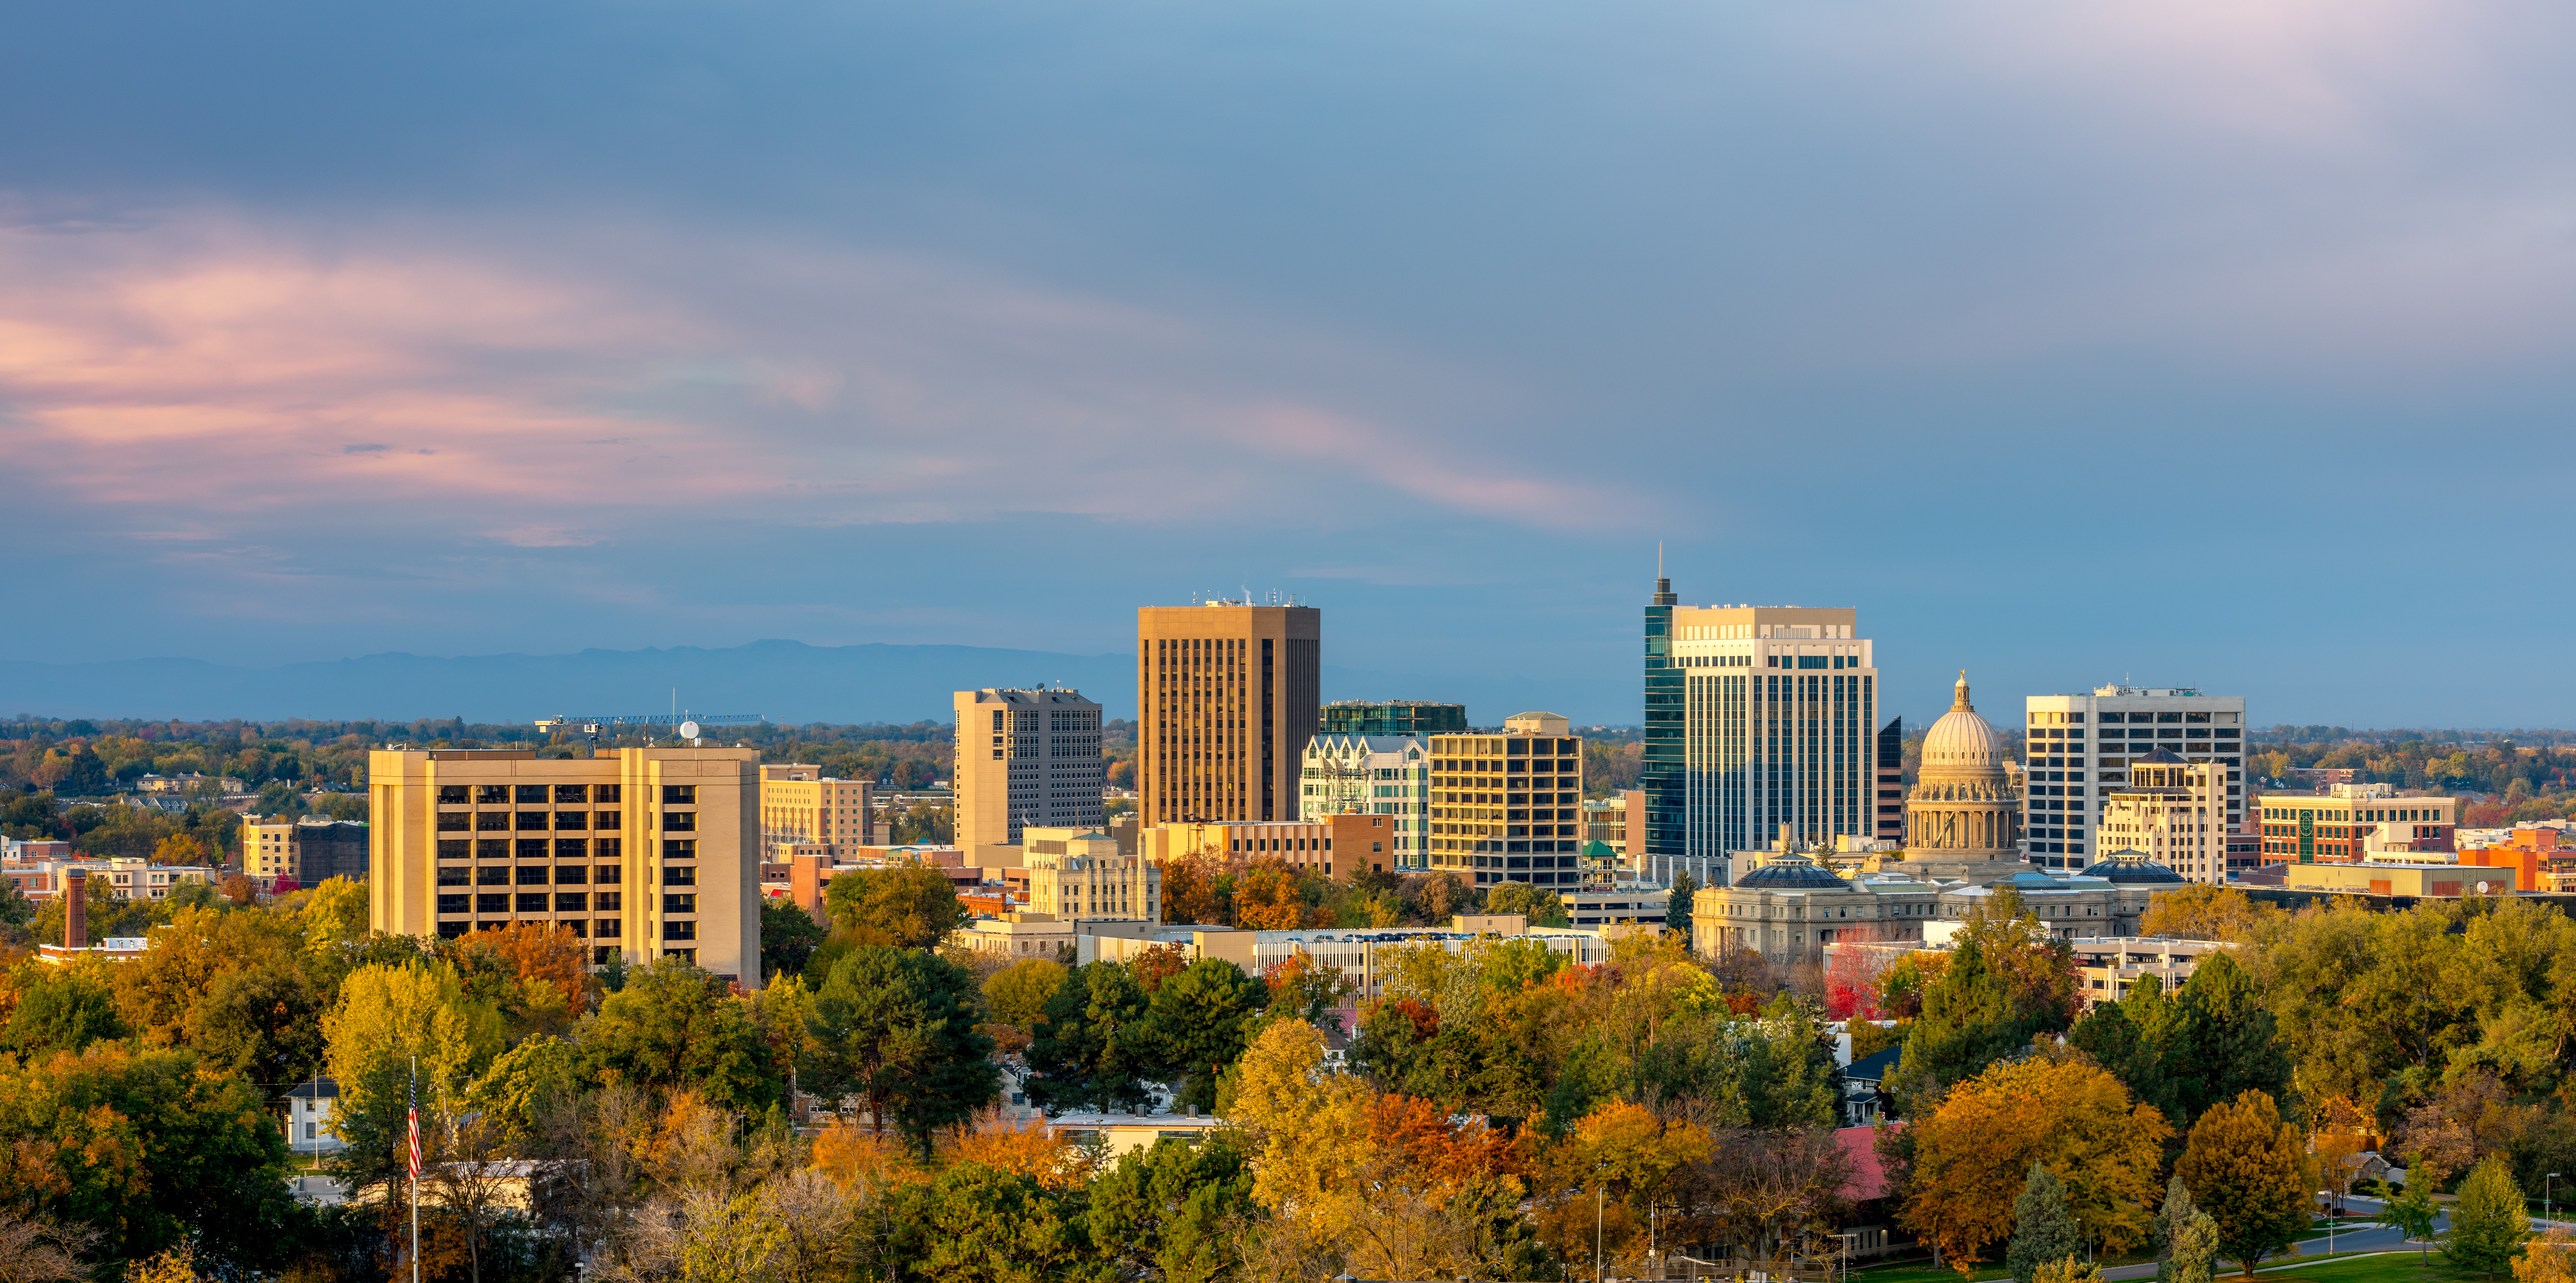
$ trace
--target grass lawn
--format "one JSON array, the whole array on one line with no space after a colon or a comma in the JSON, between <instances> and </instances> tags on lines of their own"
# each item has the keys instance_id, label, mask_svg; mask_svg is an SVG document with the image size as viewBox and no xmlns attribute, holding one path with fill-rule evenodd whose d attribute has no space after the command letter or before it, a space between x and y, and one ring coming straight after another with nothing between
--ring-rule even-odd
<instances>
[{"instance_id":1,"label":"grass lawn","mask_svg":"<svg viewBox=\"0 0 2576 1283\"><path fill-rule=\"evenodd\" d=\"M2339 1256L2320 1258L2313 1264L2302 1264L2266 1277L2291 1274L2304 1283L2312 1280L2316 1283L2484 1283L2483 1276L2452 1269L2438 1250L2421 1257L2411 1247L2403 1252L2357 1257ZM2214 1283L2240 1277L2230 1262L2227 1268L2214 1274ZM2501 1280L2510 1280L2510 1275L2500 1275Z\"/></svg>"}]
</instances>

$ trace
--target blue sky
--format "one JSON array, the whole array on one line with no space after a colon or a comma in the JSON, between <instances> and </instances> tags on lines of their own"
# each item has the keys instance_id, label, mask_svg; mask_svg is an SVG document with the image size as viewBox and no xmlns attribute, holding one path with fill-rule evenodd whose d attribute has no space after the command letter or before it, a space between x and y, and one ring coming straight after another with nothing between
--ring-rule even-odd
<instances>
[{"instance_id":1,"label":"blue sky","mask_svg":"<svg viewBox=\"0 0 2576 1283\"><path fill-rule=\"evenodd\" d=\"M2570 476L2576 309L2576 13L2542 3L1296 4L463 3L400 9L133 1L10 9L0 100L0 462L10 479L16 619L0 658L63 661L178 655L262 665L393 650L442 655L797 641L951 642L1096 654L1127 649L1134 604L1276 588L1324 606L1329 661L1366 671L1595 680L1627 690L1659 540L1683 599L1858 606L1902 712L1932 714L1963 666L1988 704L2130 676L2247 695L2259 723L2576 725L2552 528Z\"/></svg>"}]
</instances>

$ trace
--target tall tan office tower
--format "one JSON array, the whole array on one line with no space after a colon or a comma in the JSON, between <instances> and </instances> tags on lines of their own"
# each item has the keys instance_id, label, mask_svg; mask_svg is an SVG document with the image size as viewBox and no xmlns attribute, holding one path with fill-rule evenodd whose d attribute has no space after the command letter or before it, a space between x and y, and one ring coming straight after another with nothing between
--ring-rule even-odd
<instances>
[{"instance_id":1,"label":"tall tan office tower","mask_svg":"<svg viewBox=\"0 0 2576 1283\"><path fill-rule=\"evenodd\" d=\"M1298 776L1304 749L1319 727L1320 709L1320 611L1315 607L1215 601L1188 607L1146 607L1138 609L1140 811L1146 826L1192 820L1289 820L1299 817Z\"/></svg>"},{"instance_id":2,"label":"tall tan office tower","mask_svg":"<svg viewBox=\"0 0 2576 1283\"><path fill-rule=\"evenodd\" d=\"M956 729L954 841L975 864L988 846L1018 846L1024 826L1096 829L1102 826L1102 788L1105 776L1101 706L1072 689L987 689L952 692Z\"/></svg>"}]
</instances>

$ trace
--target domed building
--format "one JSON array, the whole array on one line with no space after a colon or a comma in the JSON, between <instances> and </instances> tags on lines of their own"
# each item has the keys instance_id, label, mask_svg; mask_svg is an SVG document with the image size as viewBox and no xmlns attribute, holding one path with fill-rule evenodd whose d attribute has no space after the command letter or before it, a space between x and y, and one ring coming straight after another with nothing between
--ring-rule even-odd
<instances>
[{"instance_id":1,"label":"domed building","mask_svg":"<svg viewBox=\"0 0 2576 1283\"><path fill-rule=\"evenodd\" d=\"M2022 871L2020 801L2013 794L2005 764L2012 758L2004 736L1973 709L1968 682L1963 671L1954 688L1954 705L1926 731L1916 785L1907 800L1903 871L1919 876L1989 881Z\"/></svg>"}]
</instances>

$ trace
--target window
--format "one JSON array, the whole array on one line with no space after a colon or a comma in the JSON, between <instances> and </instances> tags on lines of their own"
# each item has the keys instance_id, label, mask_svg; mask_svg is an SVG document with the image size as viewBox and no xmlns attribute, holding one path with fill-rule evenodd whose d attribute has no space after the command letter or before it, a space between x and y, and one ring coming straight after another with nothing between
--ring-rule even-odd
<instances>
[{"instance_id":1,"label":"window","mask_svg":"<svg viewBox=\"0 0 2576 1283\"><path fill-rule=\"evenodd\" d=\"M696 855L694 840L666 840L663 844L663 854L666 859L694 859Z\"/></svg>"},{"instance_id":2,"label":"window","mask_svg":"<svg viewBox=\"0 0 2576 1283\"><path fill-rule=\"evenodd\" d=\"M466 894L442 894L437 897L437 912L441 914L462 914L470 911L469 904L471 897Z\"/></svg>"},{"instance_id":3,"label":"window","mask_svg":"<svg viewBox=\"0 0 2576 1283\"><path fill-rule=\"evenodd\" d=\"M692 920L664 923L663 939L668 940L695 940L695 924Z\"/></svg>"},{"instance_id":4,"label":"window","mask_svg":"<svg viewBox=\"0 0 2576 1283\"><path fill-rule=\"evenodd\" d=\"M477 893L475 897L476 903L476 912L498 914L508 912L509 895L505 893Z\"/></svg>"},{"instance_id":5,"label":"window","mask_svg":"<svg viewBox=\"0 0 2576 1283\"><path fill-rule=\"evenodd\" d=\"M662 829L667 832L692 832L696 830L695 812L668 812L662 816Z\"/></svg>"},{"instance_id":6,"label":"window","mask_svg":"<svg viewBox=\"0 0 2576 1283\"><path fill-rule=\"evenodd\" d=\"M691 785L666 785L662 789L662 802L666 805L695 805L695 787Z\"/></svg>"},{"instance_id":7,"label":"window","mask_svg":"<svg viewBox=\"0 0 2576 1283\"><path fill-rule=\"evenodd\" d=\"M667 886L695 886L694 867L666 867L663 871L663 884Z\"/></svg>"},{"instance_id":8,"label":"window","mask_svg":"<svg viewBox=\"0 0 2576 1283\"><path fill-rule=\"evenodd\" d=\"M476 870L476 884L482 886L501 886L508 885L510 880L510 870L506 867L481 867Z\"/></svg>"},{"instance_id":9,"label":"window","mask_svg":"<svg viewBox=\"0 0 2576 1283\"><path fill-rule=\"evenodd\" d=\"M472 841L463 839L442 840L437 843L437 858L441 860L461 860L470 859L472 852Z\"/></svg>"},{"instance_id":10,"label":"window","mask_svg":"<svg viewBox=\"0 0 2576 1283\"><path fill-rule=\"evenodd\" d=\"M622 784L602 784L593 787L593 801L602 806L621 804Z\"/></svg>"},{"instance_id":11,"label":"window","mask_svg":"<svg viewBox=\"0 0 2576 1283\"><path fill-rule=\"evenodd\" d=\"M518 811L516 815L516 828L520 830L547 830L550 826L548 813L541 811Z\"/></svg>"},{"instance_id":12,"label":"window","mask_svg":"<svg viewBox=\"0 0 2576 1283\"><path fill-rule=\"evenodd\" d=\"M583 811L556 811L554 815L554 828L558 830L582 830L588 827L589 812Z\"/></svg>"},{"instance_id":13,"label":"window","mask_svg":"<svg viewBox=\"0 0 2576 1283\"><path fill-rule=\"evenodd\" d=\"M437 869L437 886L464 886L470 884L472 871L465 867Z\"/></svg>"},{"instance_id":14,"label":"window","mask_svg":"<svg viewBox=\"0 0 2576 1283\"><path fill-rule=\"evenodd\" d=\"M556 866L555 880L558 885L578 885L587 882L589 870L587 865L576 864Z\"/></svg>"},{"instance_id":15,"label":"window","mask_svg":"<svg viewBox=\"0 0 2576 1283\"><path fill-rule=\"evenodd\" d=\"M516 857L523 860L542 860L547 858L549 844L547 839L520 839L516 841Z\"/></svg>"},{"instance_id":16,"label":"window","mask_svg":"<svg viewBox=\"0 0 2576 1283\"><path fill-rule=\"evenodd\" d=\"M509 843L508 839L478 839L475 843L477 859L496 860L508 858Z\"/></svg>"},{"instance_id":17,"label":"window","mask_svg":"<svg viewBox=\"0 0 2576 1283\"><path fill-rule=\"evenodd\" d=\"M475 800L478 805L506 805L509 801L509 786L496 784L476 785Z\"/></svg>"},{"instance_id":18,"label":"window","mask_svg":"<svg viewBox=\"0 0 2576 1283\"><path fill-rule=\"evenodd\" d=\"M516 870L515 882L521 886L533 885L542 886L548 884L550 874L546 866L523 866Z\"/></svg>"},{"instance_id":19,"label":"window","mask_svg":"<svg viewBox=\"0 0 2576 1283\"><path fill-rule=\"evenodd\" d=\"M554 899L554 906L557 912L586 912L588 896L583 892L556 892Z\"/></svg>"},{"instance_id":20,"label":"window","mask_svg":"<svg viewBox=\"0 0 2576 1283\"><path fill-rule=\"evenodd\" d=\"M463 785L441 785L437 791L437 801L439 805L466 805L469 800L469 788Z\"/></svg>"},{"instance_id":21,"label":"window","mask_svg":"<svg viewBox=\"0 0 2576 1283\"><path fill-rule=\"evenodd\" d=\"M518 803L542 805L548 801L548 787L542 784L520 784L515 788L515 798Z\"/></svg>"},{"instance_id":22,"label":"window","mask_svg":"<svg viewBox=\"0 0 2576 1283\"><path fill-rule=\"evenodd\" d=\"M595 909L599 912L618 912L622 906L622 893L603 891L595 894ZM614 930L603 933L611 935L615 934Z\"/></svg>"},{"instance_id":23,"label":"window","mask_svg":"<svg viewBox=\"0 0 2576 1283\"><path fill-rule=\"evenodd\" d=\"M621 924L616 918L595 919L592 928L592 938L617 938L621 933ZM602 904L599 908L604 911L615 906Z\"/></svg>"},{"instance_id":24,"label":"window","mask_svg":"<svg viewBox=\"0 0 2576 1283\"><path fill-rule=\"evenodd\" d=\"M594 882L601 885L611 885L620 883L622 879L622 867L612 864L605 864L594 867Z\"/></svg>"},{"instance_id":25,"label":"window","mask_svg":"<svg viewBox=\"0 0 2576 1283\"><path fill-rule=\"evenodd\" d=\"M546 913L548 902L548 895L542 891L533 893L521 893L516 896L517 912L524 913Z\"/></svg>"},{"instance_id":26,"label":"window","mask_svg":"<svg viewBox=\"0 0 2576 1283\"><path fill-rule=\"evenodd\" d=\"M600 830L617 830L622 828L622 813L617 811L601 811L594 814L594 827Z\"/></svg>"},{"instance_id":27,"label":"window","mask_svg":"<svg viewBox=\"0 0 2576 1283\"><path fill-rule=\"evenodd\" d=\"M510 813L503 811L482 811L475 814L475 830L483 832L508 832Z\"/></svg>"},{"instance_id":28,"label":"window","mask_svg":"<svg viewBox=\"0 0 2576 1283\"><path fill-rule=\"evenodd\" d=\"M581 804L587 802L588 786L580 784L559 784L553 787L553 801L558 804Z\"/></svg>"},{"instance_id":29,"label":"window","mask_svg":"<svg viewBox=\"0 0 2576 1283\"><path fill-rule=\"evenodd\" d=\"M588 855L588 842L583 839L556 839L554 843L554 854L557 859L586 859Z\"/></svg>"}]
</instances>

